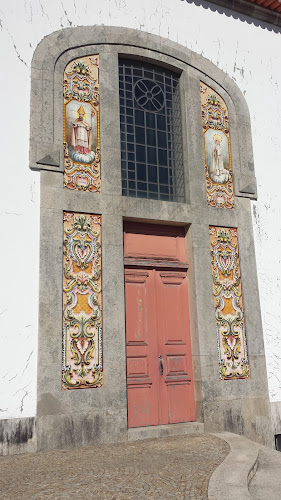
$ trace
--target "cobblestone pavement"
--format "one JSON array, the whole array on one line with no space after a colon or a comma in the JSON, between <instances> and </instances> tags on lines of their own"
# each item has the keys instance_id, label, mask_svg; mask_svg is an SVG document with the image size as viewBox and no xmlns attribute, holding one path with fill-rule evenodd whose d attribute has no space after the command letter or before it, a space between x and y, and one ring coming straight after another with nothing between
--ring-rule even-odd
<instances>
[{"instance_id":1,"label":"cobblestone pavement","mask_svg":"<svg viewBox=\"0 0 281 500\"><path fill-rule=\"evenodd\" d=\"M86 447L68 450L60 450L13 456L0 458L0 500L7 500L79 499L112 500L131 500L146 499L169 500L185 499L200 500L207 499L208 482L215 468L222 462L229 452L229 447L226 442L214 436L206 434L197 434L188 436L181 436L95 447Z\"/></svg>"}]
</instances>

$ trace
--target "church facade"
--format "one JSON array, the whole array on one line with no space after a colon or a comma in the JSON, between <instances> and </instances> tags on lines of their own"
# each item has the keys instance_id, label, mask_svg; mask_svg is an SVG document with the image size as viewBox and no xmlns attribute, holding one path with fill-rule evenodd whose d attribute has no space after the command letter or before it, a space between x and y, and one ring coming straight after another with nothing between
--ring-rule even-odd
<instances>
[{"instance_id":1,"label":"church facade","mask_svg":"<svg viewBox=\"0 0 281 500\"><path fill-rule=\"evenodd\" d=\"M21 127L17 149L23 160L12 165L13 151L7 134L6 161L12 163L8 175L13 175L6 202L12 208L4 211L6 236L17 227L20 239L7 262L3 308L3 348L14 353L3 362L2 449L3 454L123 441L183 433L227 430L271 446L280 433L281 404L278 293L278 216L278 146L265 110L274 102L270 121L278 120L278 52L269 55L265 45L279 37L277 12L268 23L254 15L249 18L208 2L151 2L145 12L131 13L136 3L132 0L114 7L111 1L86 9L96 21L83 21L84 13L69 12L60 29L49 29L47 20L55 16L55 5L51 2L46 20L41 12L44 37L26 32L34 49L28 65L18 53L14 57L31 72L20 69L22 92L30 93L30 107L20 98L11 114L24 126L27 113L30 117L30 135ZM212 52L208 51L207 25L216 26ZM157 36L149 20L153 11L157 22ZM114 18L114 26L108 26L108 14ZM19 213L22 222L9 223ZM270 70L265 77L261 62ZM266 77L266 93L260 82ZM256 41L249 44L250 32ZM17 270L11 263L16 256Z\"/></svg>"}]
</instances>

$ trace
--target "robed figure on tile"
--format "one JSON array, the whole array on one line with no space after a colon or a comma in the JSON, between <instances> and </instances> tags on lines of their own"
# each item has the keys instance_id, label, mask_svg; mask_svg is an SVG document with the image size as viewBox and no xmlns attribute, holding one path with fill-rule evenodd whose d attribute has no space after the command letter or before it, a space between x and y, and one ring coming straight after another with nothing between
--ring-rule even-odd
<instances>
[{"instance_id":1,"label":"robed figure on tile","mask_svg":"<svg viewBox=\"0 0 281 500\"><path fill-rule=\"evenodd\" d=\"M229 174L228 170L224 168L223 150L221 143L223 139L220 134L215 134L213 137L213 146L211 162L209 173L211 179L215 182L222 183L226 183L229 178Z\"/></svg>"},{"instance_id":2,"label":"robed figure on tile","mask_svg":"<svg viewBox=\"0 0 281 500\"><path fill-rule=\"evenodd\" d=\"M98 56L94 57L89 56L70 62L65 70L64 77L64 149L65 165L64 186L69 189L86 191L99 192L101 187L100 172L100 145L99 122L99 85Z\"/></svg>"},{"instance_id":3,"label":"robed figure on tile","mask_svg":"<svg viewBox=\"0 0 281 500\"><path fill-rule=\"evenodd\" d=\"M224 208L234 208L234 199L232 171L228 117L228 112L226 104L219 94L202 82L201 81L200 88L201 96L203 135L205 159L206 186L207 202L209 206Z\"/></svg>"},{"instance_id":4,"label":"robed figure on tile","mask_svg":"<svg viewBox=\"0 0 281 500\"><path fill-rule=\"evenodd\" d=\"M71 157L74 161L86 163L92 163L95 158L95 154L92 150L92 124L88 123L86 118L87 114L82 104L77 111L78 117L72 122L71 127L71 135L69 153ZM91 112L91 122L95 115L93 110Z\"/></svg>"},{"instance_id":5,"label":"robed figure on tile","mask_svg":"<svg viewBox=\"0 0 281 500\"><path fill-rule=\"evenodd\" d=\"M91 133L92 127L84 119L85 112L83 107L81 105L78 111L79 117L73 122L72 127L71 144L74 148L75 152L83 154L90 154L91 137Z\"/></svg>"}]
</instances>

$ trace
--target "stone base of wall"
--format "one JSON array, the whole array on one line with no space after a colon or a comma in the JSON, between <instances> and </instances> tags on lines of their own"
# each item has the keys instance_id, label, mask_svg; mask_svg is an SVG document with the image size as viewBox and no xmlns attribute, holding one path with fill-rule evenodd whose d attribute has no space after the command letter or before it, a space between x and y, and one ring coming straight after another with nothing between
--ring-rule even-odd
<instances>
[{"instance_id":1,"label":"stone base of wall","mask_svg":"<svg viewBox=\"0 0 281 500\"><path fill-rule=\"evenodd\" d=\"M281 434L281 401L277 401L279 402L272 402L270 403L271 411L271 418L272 422L273 432L274 435L279 434Z\"/></svg>"},{"instance_id":2,"label":"stone base of wall","mask_svg":"<svg viewBox=\"0 0 281 500\"><path fill-rule=\"evenodd\" d=\"M15 454L35 452L37 448L36 417L31 417L27 418L0 420L0 455L10 455Z\"/></svg>"},{"instance_id":3,"label":"stone base of wall","mask_svg":"<svg viewBox=\"0 0 281 500\"><path fill-rule=\"evenodd\" d=\"M127 421L127 412L122 409L120 410L106 410L103 412L90 412L83 414L79 413L75 414L60 414L18 419L9 419L0 421L0 455L9 455L56 449L62 449L122 442L128 440Z\"/></svg>"},{"instance_id":4,"label":"stone base of wall","mask_svg":"<svg viewBox=\"0 0 281 500\"><path fill-rule=\"evenodd\" d=\"M83 446L93 446L127 441L127 411L123 409L117 410L106 410L99 412L47 415L38 417L37 424L37 433L38 451L53 449L73 448Z\"/></svg>"},{"instance_id":5,"label":"stone base of wall","mask_svg":"<svg viewBox=\"0 0 281 500\"><path fill-rule=\"evenodd\" d=\"M225 431L240 435L270 448L274 448L274 434L270 419L270 408L268 400L264 398L248 398L242 399L242 396L240 399L209 402L204 403L204 418L205 432L221 432Z\"/></svg>"},{"instance_id":6,"label":"stone base of wall","mask_svg":"<svg viewBox=\"0 0 281 500\"><path fill-rule=\"evenodd\" d=\"M205 424L201 422L192 422L159 426L145 427L127 430L127 409L108 410L97 412L47 415L28 418L4 420L0 420L0 455L9 455L56 449L76 448L83 446L95 446L137 440L165 437L169 435L183 435L192 433L211 432L221 432L226 430L235 434L239 434L273 448L274 434L281 433L281 403L271 403L273 428L272 429L264 407L262 412L258 404L251 404L256 407L251 409L255 414L252 419L248 420L242 408L236 405L236 411L232 408L228 412L217 404L205 409Z\"/></svg>"}]
</instances>

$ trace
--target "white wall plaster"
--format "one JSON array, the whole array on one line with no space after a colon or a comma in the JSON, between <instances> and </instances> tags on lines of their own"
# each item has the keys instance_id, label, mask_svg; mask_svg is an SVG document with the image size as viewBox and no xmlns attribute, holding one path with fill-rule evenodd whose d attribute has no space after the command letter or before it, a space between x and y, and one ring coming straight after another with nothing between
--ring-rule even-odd
<instances>
[{"instance_id":1,"label":"white wall plaster","mask_svg":"<svg viewBox=\"0 0 281 500\"><path fill-rule=\"evenodd\" d=\"M281 211L279 197L281 178L280 160L281 156L280 134L281 100L281 56L279 47L280 33L239 19L237 15L226 15L209 9L207 2L202 6L179 0L44 0L0 0L0 37L2 77L0 81L1 103L1 237L1 252L0 349L1 355L0 418L35 416L36 400L36 378L38 302L39 238L39 174L28 169L29 131L30 73L31 60L36 46L44 36L62 28L86 25L112 25L140 29L176 41L209 59L227 73L238 85L245 95L251 115L255 164L259 198L253 207L258 272L271 401L281 401L281 309L280 305L281 247Z\"/></svg>"}]
</instances>

